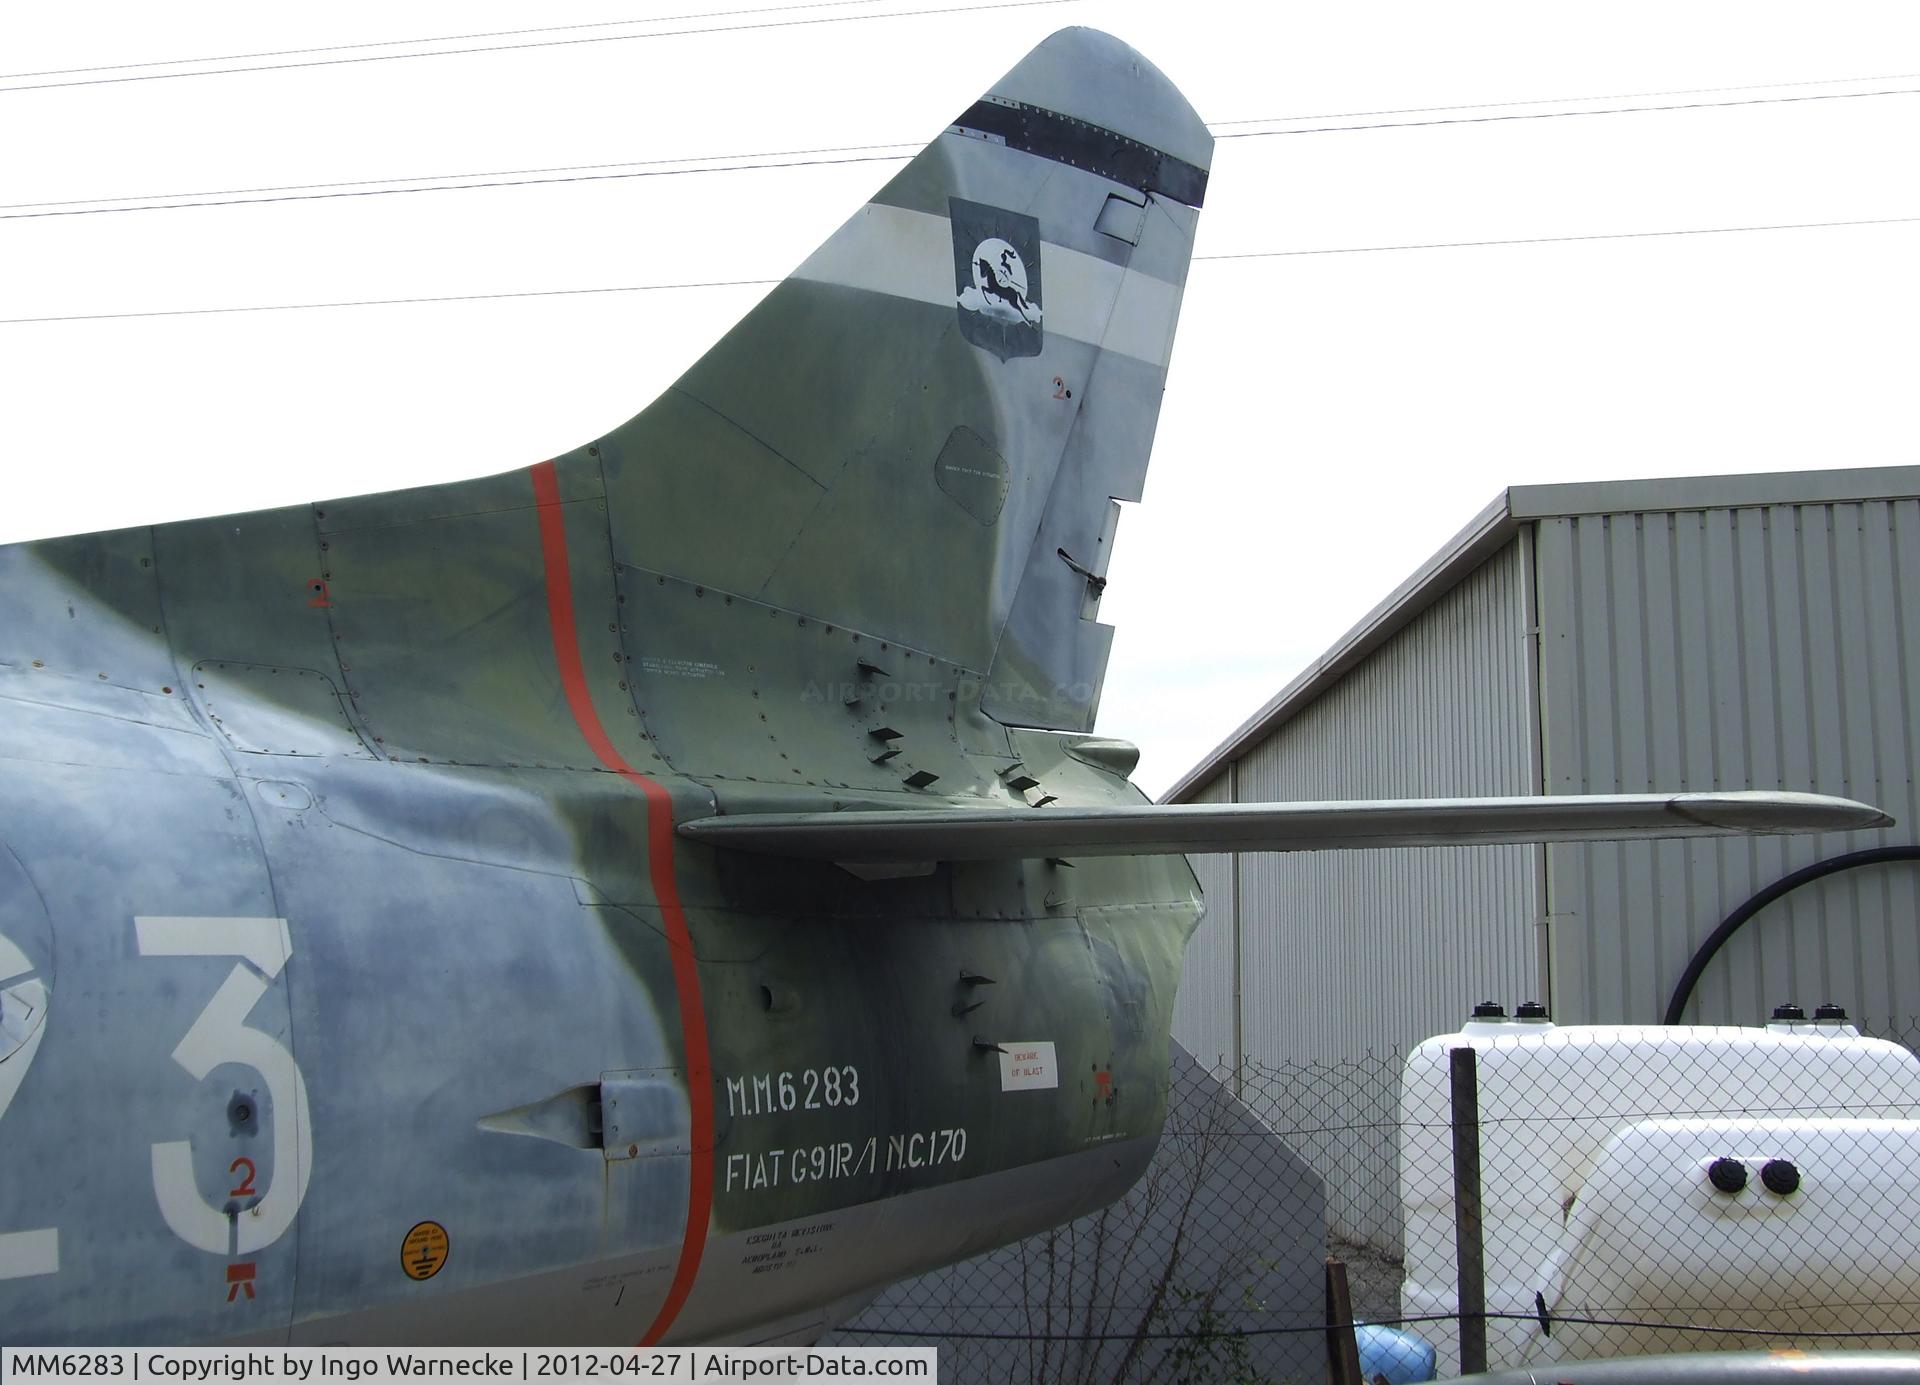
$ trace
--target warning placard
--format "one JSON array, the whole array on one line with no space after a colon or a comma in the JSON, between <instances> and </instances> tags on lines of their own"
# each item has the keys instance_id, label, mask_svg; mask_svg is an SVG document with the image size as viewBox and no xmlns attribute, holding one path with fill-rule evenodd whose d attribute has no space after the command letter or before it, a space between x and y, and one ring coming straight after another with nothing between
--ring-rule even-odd
<instances>
[{"instance_id":1,"label":"warning placard","mask_svg":"<svg viewBox=\"0 0 1920 1385\"><path fill-rule=\"evenodd\" d=\"M416 1280L427 1280L437 1274L447 1260L449 1249L449 1237L444 1227L435 1221L423 1221L412 1227L403 1241L402 1258L403 1268L409 1277Z\"/></svg>"},{"instance_id":2,"label":"warning placard","mask_svg":"<svg viewBox=\"0 0 1920 1385\"><path fill-rule=\"evenodd\" d=\"M1055 1088L1059 1086L1054 1043L1050 1041L1002 1041L1000 1059L1003 1091Z\"/></svg>"}]
</instances>

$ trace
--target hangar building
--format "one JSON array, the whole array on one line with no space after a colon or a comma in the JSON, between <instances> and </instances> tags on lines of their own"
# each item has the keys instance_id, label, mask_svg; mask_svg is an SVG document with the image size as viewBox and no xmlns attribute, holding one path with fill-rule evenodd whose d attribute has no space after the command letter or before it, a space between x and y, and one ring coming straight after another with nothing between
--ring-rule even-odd
<instances>
[{"instance_id":1,"label":"hangar building","mask_svg":"<svg viewBox=\"0 0 1920 1385\"><path fill-rule=\"evenodd\" d=\"M1920 729L1920 466L1511 488L1167 793L1170 803L1754 789L1823 791L1873 802L1899 819L1887 832L1720 841L1479 847L1195 858L1211 908L1190 948L1173 1033L1204 1062L1326 1062L1392 1052L1460 1025L1473 1001L1543 999L1560 1022L1658 1022L1692 953L1729 912L1787 873L1846 851L1916 842L1920 811L1912 774ZM1911 1040L1920 1020L1920 869L1901 861L1845 871L1796 890L1761 911L1708 964L1683 1014L1689 1022L1757 1024L1781 1001L1841 1003L1868 1032Z\"/></svg>"}]
</instances>

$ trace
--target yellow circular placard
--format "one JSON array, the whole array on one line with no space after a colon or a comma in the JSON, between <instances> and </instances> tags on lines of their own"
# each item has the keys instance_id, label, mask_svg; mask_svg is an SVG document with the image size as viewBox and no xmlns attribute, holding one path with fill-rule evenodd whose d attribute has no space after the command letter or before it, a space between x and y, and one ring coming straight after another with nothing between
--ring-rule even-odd
<instances>
[{"instance_id":1,"label":"yellow circular placard","mask_svg":"<svg viewBox=\"0 0 1920 1385\"><path fill-rule=\"evenodd\" d=\"M408 1276L416 1281L429 1279L439 1272L448 1258L450 1242L445 1228L435 1221L422 1221L411 1228L403 1241L402 1254L402 1266Z\"/></svg>"}]
</instances>

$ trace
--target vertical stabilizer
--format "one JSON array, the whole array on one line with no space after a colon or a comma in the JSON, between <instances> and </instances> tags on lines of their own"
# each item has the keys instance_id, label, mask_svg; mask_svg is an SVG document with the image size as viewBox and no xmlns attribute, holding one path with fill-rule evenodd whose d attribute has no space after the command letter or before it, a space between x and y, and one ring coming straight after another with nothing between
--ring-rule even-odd
<instances>
[{"instance_id":1,"label":"vertical stabilizer","mask_svg":"<svg viewBox=\"0 0 1920 1385\"><path fill-rule=\"evenodd\" d=\"M599 442L614 559L625 569L751 599L760 605L933 654L977 679L982 709L1005 724L1090 728L1112 633L1094 620L1119 500L1139 497L1213 142L1201 120L1159 72L1120 41L1079 28L1049 37L951 125L653 405Z\"/></svg>"}]
</instances>

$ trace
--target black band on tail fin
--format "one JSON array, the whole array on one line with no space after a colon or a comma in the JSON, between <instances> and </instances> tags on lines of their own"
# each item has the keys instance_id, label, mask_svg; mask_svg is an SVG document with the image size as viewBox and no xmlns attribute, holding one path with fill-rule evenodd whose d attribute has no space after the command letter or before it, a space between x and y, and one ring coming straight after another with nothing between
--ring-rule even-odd
<instances>
[{"instance_id":1,"label":"black band on tail fin","mask_svg":"<svg viewBox=\"0 0 1920 1385\"><path fill-rule=\"evenodd\" d=\"M1106 128L1025 103L991 99L977 102L952 123L957 131L991 136L1013 149L1072 166L1132 187L1171 198L1196 208L1203 206L1208 177L1206 169Z\"/></svg>"}]
</instances>

